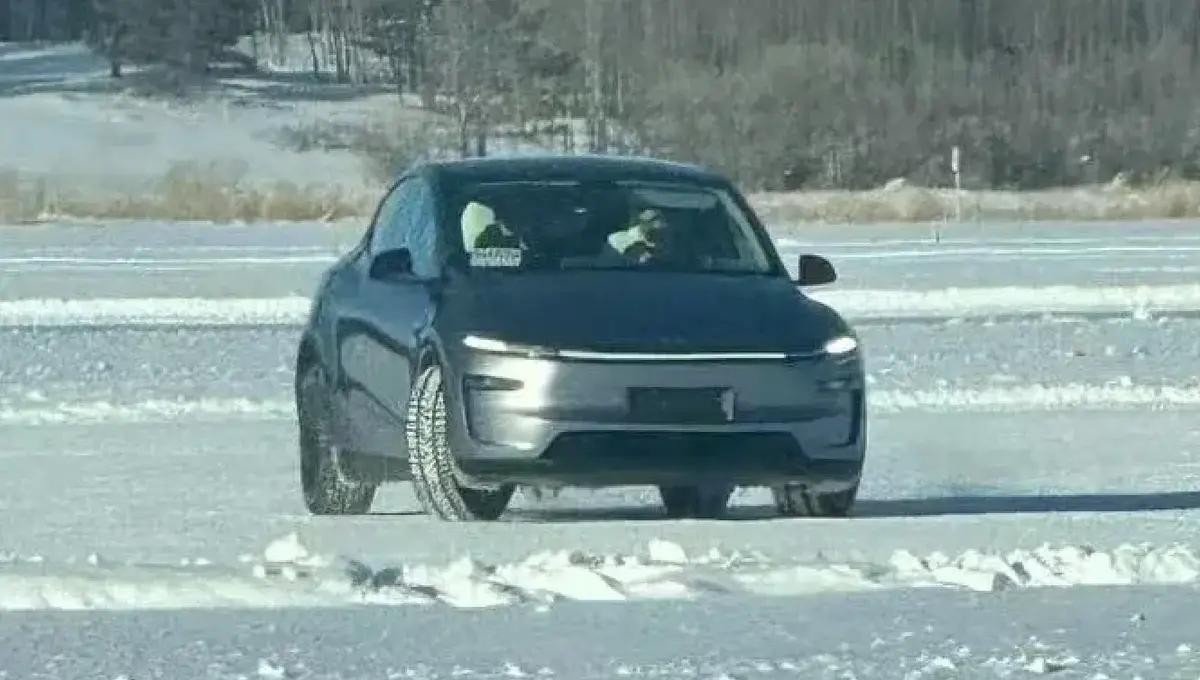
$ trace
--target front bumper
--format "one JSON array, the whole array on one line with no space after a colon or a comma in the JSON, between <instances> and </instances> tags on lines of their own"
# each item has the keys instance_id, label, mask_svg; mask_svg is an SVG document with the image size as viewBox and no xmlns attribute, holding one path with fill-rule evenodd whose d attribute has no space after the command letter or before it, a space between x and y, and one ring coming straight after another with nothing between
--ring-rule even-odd
<instances>
[{"instance_id":1,"label":"front bumper","mask_svg":"<svg viewBox=\"0 0 1200 680\"><path fill-rule=\"evenodd\" d=\"M824 356L792 361L645 361L544 359L471 352L465 353L448 374L447 399L451 444L463 472L479 482L554 483L584 486L684 483L715 479L747 486L794 482L835 491L857 483L865 454L865 395L862 365L857 356L836 360ZM629 388L726 388L733 393L732 407L719 417L680 419L640 416L630 405Z\"/></svg>"}]
</instances>

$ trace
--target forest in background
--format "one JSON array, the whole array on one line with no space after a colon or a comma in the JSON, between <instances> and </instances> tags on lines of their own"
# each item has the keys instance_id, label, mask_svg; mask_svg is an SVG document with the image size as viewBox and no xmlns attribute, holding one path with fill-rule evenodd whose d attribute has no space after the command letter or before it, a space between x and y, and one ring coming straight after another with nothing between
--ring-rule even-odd
<instances>
[{"instance_id":1,"label":"forest in background","mask_svg":"<svg viewBox=\"0 0 1200 680\"><path fill-rule=\"evenodd\" d=\"M563 145L604 153L646 153L711 165L759 189L875 188L897 177L928 186L952 186L951 147L961 147L963 187L1028 189L1108 181L1120 173L1142 182L1200 178L1200 3L1191 0L591 0L11 0L0 0L0 40L83 40L110 60L115 78L129 65L151 65L180 72L205 73L230 59L230 47L246 34L279 51L289 35L307 36L315 77L341 83L383 82L452 120L458 154L484 154L494 134L562 135ZM569 120L585 120L583 139L577 139Z\"/></svg>"}]
</instances>

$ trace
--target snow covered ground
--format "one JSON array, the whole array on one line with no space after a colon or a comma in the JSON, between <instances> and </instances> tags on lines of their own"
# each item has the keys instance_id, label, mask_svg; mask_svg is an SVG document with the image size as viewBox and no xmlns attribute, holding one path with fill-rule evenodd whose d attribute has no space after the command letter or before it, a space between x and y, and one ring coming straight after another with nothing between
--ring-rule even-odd
<instances>
[{"instance_id":1,"label":"snow covered ground","mask_svg":"<svg viewBox=\"0 0 1200 680\"><path fill-rule=\"evenodd\" d=\"M352 610L276 610L160 612L37 612L0 616L0 634L9 678L156 678L469 679L530 678L584 680L638 679L841 680L848 678L924 679L1057 677L1061 678L1194 679L1199 673L1193 597L1181 597L1178 588L1095 588L1012 592L1001 597L930 590L811 596L802 600L779 598L733 598L612 604L564 603L545 611L514 607L465 613L440 609L361 608Z\"/></svg>"},{"instance_id":2,"label":"snow covered ground","mask_svg":"<svg viewBox=\"0 0 1200 680\"><path fill-rule=\"evenodd\" d=\"M867 348L872 385L871 457L856 518L797 522L775 518L761 489L741 491L731 521L666 521L650 489L571 491L543 501L520 496L505 522L452 526L427 519L404 484L386 488L370 518L314 519L304 513L298 492L290 384L296 331L319 272L361 233L354 224L43 224L0 229L0 680L32 678L589 678L908 678L973 677L1190 678L1200 677L1200 419L1200 239L1185 222L1130 224L949 224L935 244L929 226L775 227L789 259L804 250L830 255L844 276L840 284L814 292L856 321ZM77 45L0 45L0 130L0 168L86 187L125 189L159 178L178 162L222 165L252 181L362 185L364 165L350 152L298 153L279 148L279 131L320 121L361 122L397 114L394 94L304 83L291 57L272 64L274 75L222 79L186 102L132 96L106 78L106 65ZM1087 192L1063 198L1076 207L1099 200Z\"/></svg>"},{"instance_id":3,"label":"snow covered ground","mask_svg":"<svg viewBox=\"0 0 1200 680\"><path fill-rule=\"evenodd\" d=\"M363 160L349 151L298 152L282 148L279 142L285 128L301 128L318 123L361 123L399 109L397 97L378 88L351 89L335 85L321 86L287 73L221 79L186 100L138 96L129 90L141 87L136 74L123 81L109 80L107 63L79 44L31 45L0 43L0 125L6 130L20 130L20 134L0 134L0 169L53 179L58 184L76 183L83 189L128 190L161 178L176 162L219 167L250 182L341 185L354 189L365 185Z\"/></svg>"},{"instance_id":4,"label":"snow covered ground","mask_svg":"<svg viewBox=\"0 0 1200 680\"><path fill-rule=\"evenodd\" d=\"M731 521L666 521L649 489L569 490L553 499L520 498L505 522L473 525L442 524L421 515L407 485L387 486L370 518L313 519L299 499L289 387L297 321L320 270L359 234L352 225L66 225L0 227L0 610L0 650L1 678L424 678L428 677L705 678L1111 677L1194 678L1200 673L1200 627L1194 622L1200 584L1200 336L1199 239L1172 224L976 226L951 227L937 244L917 227L777 229L789 259L803 250L829 255L844 275L840 283L818 292L856 320L867 349L872 385L871 457L857 518L802 522L774 518L762 490L741 491Z\"/></svg>"},{"instance_id":5,"label":"snow covered ground","mask_svg":"<svg viewBox=\"0 0 1200 680\"><path fill-rule=\"evenodd\" d=\"M47 180L50 186L89 194L95 191L125 193L142 191L181 164L198 166L244 184L338 187L351 192L378 189L379 182L360 154L345 148L298 150L314 144L305 134L382 125L414 133L433 116L410 101L398 98L393 88L380 84L356 86L317 81L312 75L305 37L297 36L281 63L260 55L261 70L253 74L223 73L190 84L184 96L156 76L129 67L123 80L109 78L107 62L79 43L37 45L0 43L0 130L20 130L20 134L0 134L0 173L14 170L23 176ZM492 148L517 153L522 147L497 140Z\"/></svg>"}]
</instances>

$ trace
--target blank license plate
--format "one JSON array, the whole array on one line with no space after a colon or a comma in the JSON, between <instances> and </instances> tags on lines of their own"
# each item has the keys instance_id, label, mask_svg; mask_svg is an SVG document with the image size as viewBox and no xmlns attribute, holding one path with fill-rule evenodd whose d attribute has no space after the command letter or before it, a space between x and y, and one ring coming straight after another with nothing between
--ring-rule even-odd
<instances>
[{"instance_id":1,"label":"blank license plate","mask_svg":"<svg viewBox=\"0 0 1200 680\"><path fill-rule=\"evenodd\" d=\"M662 424L707 424L728 422L733 420L734 393L728 388L631 388L627 391L630 416L638 422Z\"/></svg>"}]
</instances>

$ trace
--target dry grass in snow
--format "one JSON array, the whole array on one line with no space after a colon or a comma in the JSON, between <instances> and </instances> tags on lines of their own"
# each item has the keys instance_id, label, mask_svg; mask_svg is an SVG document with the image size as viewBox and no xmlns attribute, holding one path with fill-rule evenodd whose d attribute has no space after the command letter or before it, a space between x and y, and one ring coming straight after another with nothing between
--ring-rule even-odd
<instances>
[{"instance_id":1,"label":"dry grass in snow","mask_svg":"<svg viewBox=\"0 0 1200 680\"><path fill-rule=\"evenodd\" d=\"M134 189L118 190L86 188L75 182L57 182L52 178L23 175L15 171L0 169L0 222L17 223L59 218L197 220L227 221L252 220L332 220L367 214L377 197L374 191L350 191L336 186L302 185L285 182L246 182L215 167L181 163L173 165L162 177Z\"/></svg>"},{"instance_id":2,"label":"dry grass in snow","mask_svg":"<svg viewBox=\"0 0 1200 680\"><path fill-rule=\"evenodd\" d=\"M773 223L803 222L807 221L841 223L915 222L950 220L986 221L1015 220L1116 220L1200 218L1200 182L1174 182L1135 188L1117 184L1025 192L985 190L956 192L948 189L930 189L905 186L860 192L837 191L765 193L752 196L751 201L766 221Z\"/></svg>"},{"instance_id":3,"label":"dry grass in snow","mask_svg":"<svg viewBox=\"0 0 1200 680\"><path fill-rule=\"evenodd\" d=\"M0 169L0 222L18 223L60 218L241 221L246 220L331 220L370 216L383 187L354 190L331 186L246 181L213 165L178 163L155 181L121 191L86 188L75 181L56 182L53 177L23 175L17 171ZM752 194L749 199L769 224L810 222L847 223L912 222L951 220L1113 220L1200 218L1200 182L1176 182L1138 188L1114 185L1026 192L992 191L956 191L902 186L862 192L836 191L769 193Z\"/></svg>"}]
</instances>

